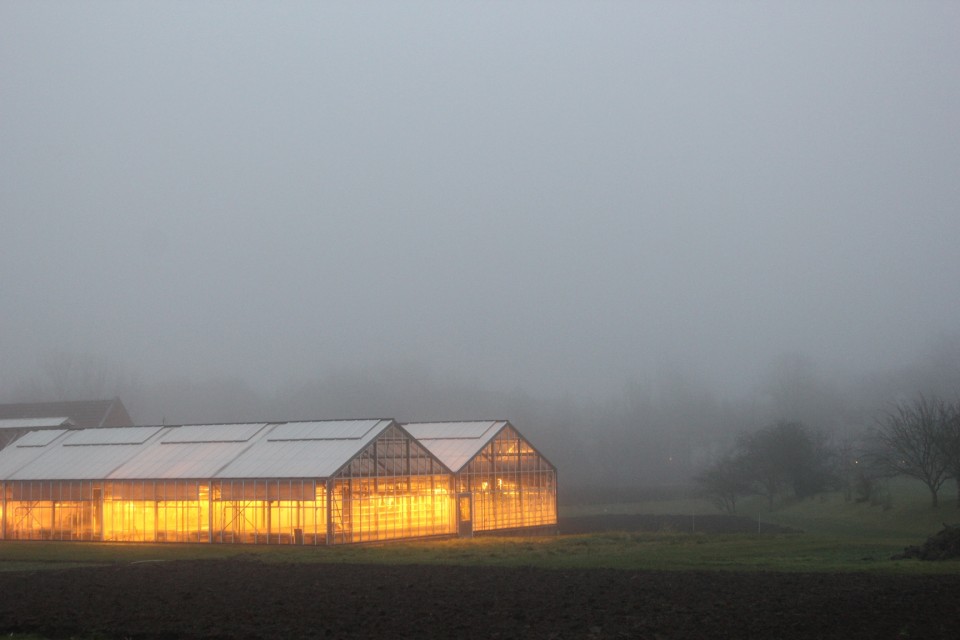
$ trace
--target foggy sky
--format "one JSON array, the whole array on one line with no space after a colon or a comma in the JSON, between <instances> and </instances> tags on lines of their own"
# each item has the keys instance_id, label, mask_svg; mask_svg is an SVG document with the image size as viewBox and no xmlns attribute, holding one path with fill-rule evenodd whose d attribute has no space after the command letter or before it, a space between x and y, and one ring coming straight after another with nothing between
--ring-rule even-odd
<instances>
[{"instance_id":1,"label":"foggy sky","mask_svg":"<svg viewBox=\"0 0 960 640\"><path fill-rule=\"evenodd\" d=\"M263 390L343 369L375 369L385 363L405 363L482 388L599 396L677 365L725 392L750 390L780 353L802 353L830 371L855 372L895 366L960 325L960 5L953 2L672 3L530 2L214 3L4 2L0 10L0 384L31 375L50 351L89 353L146 376L238 377Z\"/></svg>"}]
</instances>

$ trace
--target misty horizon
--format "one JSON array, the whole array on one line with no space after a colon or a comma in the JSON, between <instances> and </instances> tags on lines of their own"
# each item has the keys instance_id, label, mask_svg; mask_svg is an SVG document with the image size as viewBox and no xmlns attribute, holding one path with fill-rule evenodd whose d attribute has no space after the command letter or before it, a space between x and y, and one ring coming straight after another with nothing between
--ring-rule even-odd
<instances>
[{"instance_id":1,"label":"misty horizon","mask_svg":"<svg viewBox=\"0 0 960 640\"><path fill-rule=\"evenodd\" d=\"M57 357L85 362L104 377L104 393L131 386L157 398L136 400L147 417L184 412L191 387L233 386L234 413L246 408L243 390L277 410L308 411L289 399L345 377L339 407L361 402L366 377L372 410L413 407L392 396L424 390L434 411L445 407L440 389L451 388L448 411L496 409L523 398L602 405L640 388L651 394L674 378L731 403L760 394L783 358L799 357L818 379L846 383L922 365L958 340L960 261L955 245L960 225L960 83L958 79L960 8L951 3L674 4L670 3L377 3L337 6L290 2L269 5L53 4L9 2L0 7L0 379L7 402L48 388Z\"/></svg>"}]
</instances>

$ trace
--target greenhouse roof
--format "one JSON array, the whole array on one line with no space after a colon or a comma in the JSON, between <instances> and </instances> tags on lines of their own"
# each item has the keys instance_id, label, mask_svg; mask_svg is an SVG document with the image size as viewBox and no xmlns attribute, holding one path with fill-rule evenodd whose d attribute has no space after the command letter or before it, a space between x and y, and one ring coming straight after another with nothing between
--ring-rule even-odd
<instances>
[{"instance_id":1,"label":"greenhouse roof","mask_svg":"<svg viewBox=\"0 0 960 640\"><path fill-rule=\"evenodd\" d=\"M455 472L459 471L488 443L509 423L505 421L472 421L468 422L446 422L404 423L404 428L447 467Z\"/></svg>"},{"instance_id":2,"label":"greenhouse roof","mask_svg":"<svg viewBox=\"0 0 960 640\"><path fill-rule=\"evenodd\" d=\"M395 422L378 420L361 420L136 427L30 432L0 452L0 480L28 480L258 478L328 478Z\"/></svg>"}]
</instances>

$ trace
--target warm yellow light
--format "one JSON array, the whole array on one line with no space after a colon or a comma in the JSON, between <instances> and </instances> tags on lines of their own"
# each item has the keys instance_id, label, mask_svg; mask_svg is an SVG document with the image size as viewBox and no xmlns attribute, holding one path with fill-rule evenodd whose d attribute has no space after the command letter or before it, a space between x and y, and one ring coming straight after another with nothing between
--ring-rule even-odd
<instances>
[{"instance_id":1,"label":"warm yellow light","mask_svg":"<svg viewBox=\"0 0 960 640\"><path fill-rule=\"evenodd\" d=\"M5 515L6 537L13 539L70 539L81 540L287 544L324 544L330 531L335 543L456 534L459 508L457 487L449 475L412 477L335 479L329 505L324 484L302 484L303 491L294 491L292 482L288 493L264 493L261 481L198 483L140 488L132 483L111 483L82 500L14 500L10 493L0 504L0 515ZM552 477L531 475L498 468L498 477L488 472L461 479L463 489L472 486L475 490L466 503L474 530L503 529L556 523L555 490Z\"/></svg>"}]
</instances>

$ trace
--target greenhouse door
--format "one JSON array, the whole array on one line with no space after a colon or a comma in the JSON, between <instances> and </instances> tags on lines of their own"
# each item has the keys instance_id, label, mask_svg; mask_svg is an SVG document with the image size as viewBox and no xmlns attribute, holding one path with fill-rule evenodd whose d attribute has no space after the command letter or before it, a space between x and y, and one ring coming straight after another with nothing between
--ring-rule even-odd
<instances>
[{"instance_id":1,"label":"greenhouse door","mask_svg":"<svg viewBox=\"0 0 960 640\"><path fill-rule=\"evenodd\" d=\"M462 493L458 495L458 533L460 537L472 537L473 533L472 516L472 493Z\"/></svg>"}]
</instances>

